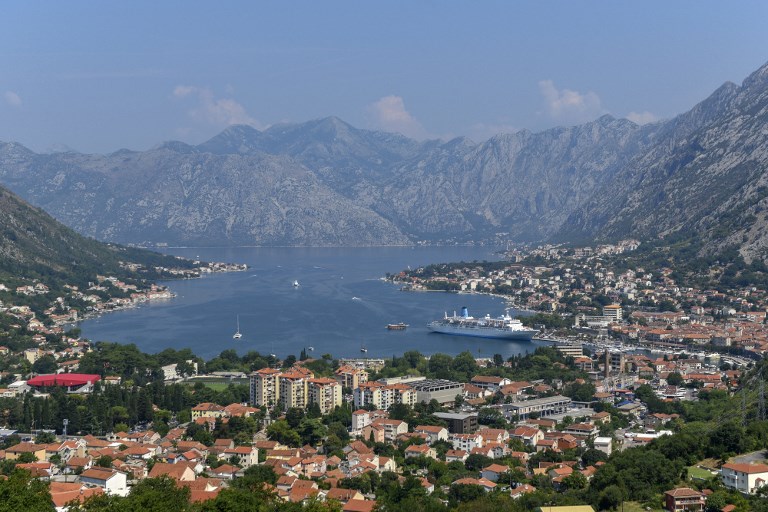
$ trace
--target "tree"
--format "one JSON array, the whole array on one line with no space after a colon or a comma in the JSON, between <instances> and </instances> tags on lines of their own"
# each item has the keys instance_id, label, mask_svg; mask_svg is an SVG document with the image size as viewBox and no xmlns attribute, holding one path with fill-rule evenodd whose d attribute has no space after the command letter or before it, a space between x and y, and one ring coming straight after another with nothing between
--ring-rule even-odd
<instances>
[{"instance_id":1,"label":"tree","mask_svg":"<svg viewBox=\"0 0 768 512\"><path fill-rule=\"evenodd\" d=\"M471 502L477 500L485 495L485 490L480 485L464 484L455 484L450 487L448 495L450 500L455 503L466 502Z\"/></svg>"},{"instance_id":2,"label":"tree","mask_svg":"<svg viewBox=\"0 0 768 512\"><path fill-rule=\"evenodd\" d=\"M0 510L4 511L27 512L35 512L51 509L51 496L47 484L41 480L37 479L32 479L29 472L17 469L6 479L0 479Z\"/></svg>"},{"instance_id":3,"label":"tree","mask_svg":"<svg viewBox=\"0 0 768 512\"><path fill-rule=\"evenodd\" d=\"M50 355L44 355L32 364L32 371L39 374L49 374L54 373L58 370L58 366L54 357Z\"/></svg>"},{"instance_id":4,"label":"tree","mask_svg":"<svg viewBox=\"0 0 768 512\"><path fill-rule=\"evenodd\" d=\"M467 382L480 370L473 355L468 351L464 351L455 357L451 365L453 372L454 378L460 381Z\"/></svg>"},{"instance_id":5,"label":"tree","mask_svg":"<svg viewBox=\"0 0 768 512\"><path fill-rule=\"evenodd\" d=\"M40 444L50 444L56 442L56 437L54 433L50 432L40 432L35 439L35 443Z\"/></svg>"},{"instance_id":6,"label":"tree","mask_svg":"<svg viewBox=\"0 0 768 512\"><path fill-rule=\"evenodd\" d=\"M270 440L274 440L286 445L296 447L300 446L301 440L299 434L289 426L288 422L284 420L279 420L272 423L267 429L267 434Z\"/></svg>"},{"instance_id":7,"label":"tree","mask_svg":"<svg viewBox=\"0 0 768 512\"><path fill-rule=\"evenodd\" d=\"M563 484L570 490L578 490L586 488L588 483L586 477L579 471L573 471L570 475L566 476L563 480Z\"/></svg>"},{"instance_id":8,"label":"tree","mask_svg":"<svg viewBox=\"0 0 768 512\"><path fill-rule=\"evenodd\" d=\"M679 386L683 384L684 380L682 376L679 372L672 372L668 374L667 379L666 378L667 382L670 386Z\"/></svg>"},{"instance_id":9,"label":"tree","mask_svg":"<svg viewBox=\"0 0 768 512\"><path fill-rule=\"evenodd\" d=\"M591 448L582 453L582 462L586 468L586 466L594 466L598 462L607 460L607 455L602 451Z\"/></svg>"},{"instance_id":10,"label":"tree","mask_svg":"<svg viewBox=\"0 0 768 512\"><path fill-rule=\"evenodd\" d=\"M308 444L315 447L327 434L327 427L322 422L320 418L304 418L300 423L298 429L297 429L303 444Z\"/></svg>"},{"instance_id":11,"label":"tree","mask_svg":"<svg viewBox=\"0 0 768 512\"><path fill-rule=\"evenodd\" d=\"M429 360L428 369L432 376L439 379L453 379L453 374L451 368L452 358L445 354L438 353L432 355Z\"/></svg>"},{"instance_id":12,"label":"tree","mask_svg":"<svg viewBox=\"0 0 768 512\"><path fill-rule=\"evenodd\" d=\"M483 455L479 454L473 454L468 456L465 462L466 469L473 471L479 471L493 462L493 459Z\"/></svg>"},{"instance_id":13,"label":"tree","mask_svg":"<svg viewBox=\"0 0 768 512\"><path fill-rule=\"evenodd\" d=\"M97 459L96 464L97 466L105 468L111 468L113 459L110 456L106 455L102 455Z\"/></svg>"},{"instance_id":14,"label":"tree","mask_svg":"<svg viewBox=\"0 0 768 512\"><path fill-rule=\"evenodd\" d=\"M624 494L620 487L616 485L612 485L602 490L604 491L600 494L599 505L600 510L613 510L617 509L624 499Z\"/></svg>"},{"instance_id":15,"label":"tree","mask_svg":"<svg viewBox=\"0 0 768 512\"><path fill-rule=\"evenodd\" d=\"M190 488L182 486L177 486L174 480L166 476L159 478L147 478L140 481L134 486L126 499L127 505L126 510L148 512L189 511L190 507L189 500Z\"/></svg>"},{"instance_id":16,"label":"tree","mask_svg":"<svg viewBox=\"0 0 768 512\"><path fill-rule=\"evenodd\" d=\"M233 481L233 486L248 489L254 489L260 487L260 484L265 483L274 485L277 481L278 477L274 470L271 466L263 465L254 465L246 469L242 477L238 478Z\"/></svg>"},{"instance_id":17,"label":"tree","mask_svg":"<svg viewBox=\"0 0 768 512\"><path fill-rule=\"evenodd\" d=\"M25 452L20 454L16 460L21 463L30 463L35 462L38 460L34 453L30 452Z\"/></svg>"},{"instance_id":18,"label":"tree","mask_svg":"<svg viewBox=\"0 0 768 512\"><path fill-rule=\"evenodd\" d=\"M306 414L303 408L292 407L287 410L285 415L285 419L291 428L296 429Z\"/></svg>"},{"instance_id":19,"label":"tree","mask_svg":"<svg viewBox=\"0 0 768 512\"><path fill-rule=\"evenodd\" d=\"M193 365L186 361L182 361L177 364L176 369L176 373L182 378L194 375L195 373L195 369Z\"/></svg>"}]
</instances>

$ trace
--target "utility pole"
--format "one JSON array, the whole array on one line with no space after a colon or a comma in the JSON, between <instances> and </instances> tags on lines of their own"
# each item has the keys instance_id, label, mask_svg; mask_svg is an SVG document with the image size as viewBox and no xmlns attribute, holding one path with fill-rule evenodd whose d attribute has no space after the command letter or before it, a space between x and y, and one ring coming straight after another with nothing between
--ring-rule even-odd
<instances>
[{"instance_id":1,"label":"utility pole","mask_svg":"<svg viewBox=\"0 0 768 512\"><path fill-rule=\"evenodd\" d=\"M764 380L762 376L762 370L758 373L759 385L758 412L758 420L763 422L766 418L765 395L765 385Z\"/></svg>"},{"instance_id":2,"label":"utility pole","mask_svg":"<svg viewBox=\"0 0 768 512\"><path fill-rule=\"evenodd\" d=\"M746 403L746 388L743 382L742 384L741 395L742 400L741 407L742 422L742 426L746 427L747 422Z\"/></svg>"}]
</instances>

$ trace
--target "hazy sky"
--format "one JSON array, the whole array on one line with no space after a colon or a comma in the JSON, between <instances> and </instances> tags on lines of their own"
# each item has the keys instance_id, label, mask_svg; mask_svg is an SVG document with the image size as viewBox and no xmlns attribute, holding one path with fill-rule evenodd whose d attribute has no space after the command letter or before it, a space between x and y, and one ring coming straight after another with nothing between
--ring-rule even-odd
<instances>
[{"instance_id":1,"label":"hazy sky","mask_svg":"<svg viewBox=\"0 0 768 512\"><path fill-rule=\"evenodd\" d=\"M764 1L519 1L271 1L54 1L5 0L0 11L0 141L18 141L38 151L62 144L84 152L110 152L124 147L143 150L170 139L199 144L230 124L247 123L261 129L278 122L298 122L334 115L358 127L396 131L418 138L466 135L478 141L498 132L526 128L534 131L591 120L605 113L642 122L671 117L688 109L726 81L739 82L768 60L768 2Z\"/></svg>"}]
</instances>

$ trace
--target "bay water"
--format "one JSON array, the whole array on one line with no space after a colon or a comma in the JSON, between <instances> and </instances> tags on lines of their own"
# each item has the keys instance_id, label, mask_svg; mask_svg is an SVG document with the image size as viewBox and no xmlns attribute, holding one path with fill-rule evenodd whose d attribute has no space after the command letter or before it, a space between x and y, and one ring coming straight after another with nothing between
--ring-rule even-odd
<instances>
[{"instance_id":1,"label":"bay water","mask_svg":"<svg viewBox=\"0 0 768 512\"><path fill-rule=\"evenodd\" d=\"M248 271L215 274L196 279L163 282L177 295L174 299L150 302L135 308L110 313L79 323L83 336L91 340L136 344L140 350L154 354L166 348L190 348L196 355L208 359L227 349L234 349L241 354L251 350L283 357L307 349L310 356L388 358L414 349L428 355L439 352L454 355L469 349L476 357L509 356L533 351L540 343L475 338L431 333L425 325L466 305L473 316L501 316L506 306L501 298L478 294L400 291L399 286L381 279L385 274L439 262L498 260L495 249L485 247L281 248L240 247L236 248L168 248L162 252L194 259L248 264ZM387 324L401 322L410 325L405 331L386 330ZM238 319L242 338L233 339Z\"/></svg>"}]
</instances>

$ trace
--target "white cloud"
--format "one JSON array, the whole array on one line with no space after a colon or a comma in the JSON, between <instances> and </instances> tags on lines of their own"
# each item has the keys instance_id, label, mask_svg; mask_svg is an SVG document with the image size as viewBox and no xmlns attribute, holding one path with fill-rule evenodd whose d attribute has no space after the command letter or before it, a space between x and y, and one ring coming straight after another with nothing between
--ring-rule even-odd
<instances>
[{"instance_id":1,"label":"white cloud","mask_svg":"<svg viewBox=\"0 0 768 512\"><path fill-rule=\"evenodd\" d=\"M592 120L605 113L602 107L600 98L597 94L591 91L584 93L568 89L557 89L552 80L543 80L538 83L540 92L545 100L548 114L551 118L559 121L574 122L578 123Z\"/></svg>"},{"instance_id":2,"label":"white cloud","mask_svg":"<svg viewBox=\"0 0 768 512\"><path fill-rule=\"evenodd\" d=\"M247 113L245 107L233 99L227 98L216 98L212 90L208 88L186 85L179 85L174 89L173 94L176 98L193 98L197 101L195 107L189 110L190 117L210 124L227 126L237 124L245 124L261 128L261 123Z\"/></svg>"},{"instance_id":3,"label":"white cloud","mask_svg":"<svg viewBox=\"0 0 768 512\"><path fill-rule=\"evenodd\" d=\"M403 98L399 96L390 95L381 98L367 107L367 111L372 125L377 129L388 131L397 132L409 137L419 139L427 138L427 134L422 124L406 110Z\"/></svg>"},{"instance_id":4,"label":"white cloud","mask_svg":"<svg viewBox=\"0 0 768 512\"><path fill-rule=\"evenodd\" d=\"M12 91L6 91L4 94L4 98L7 104L13 107L19 108L22 104L22 100L18 94Z\"/></svg>"},{"instance_id":5,"label":"white cloud","mask_svg":"<svg viewBox=\"0 0 768 512\"><path fill-rule=\"evenodd\" d=\"M652 113L648 111L639 112L633 112L627 113L626 119L627 119L639 125L642 125L655 122L659 120L657 116Z\"/></svg>"}]
</instances>

